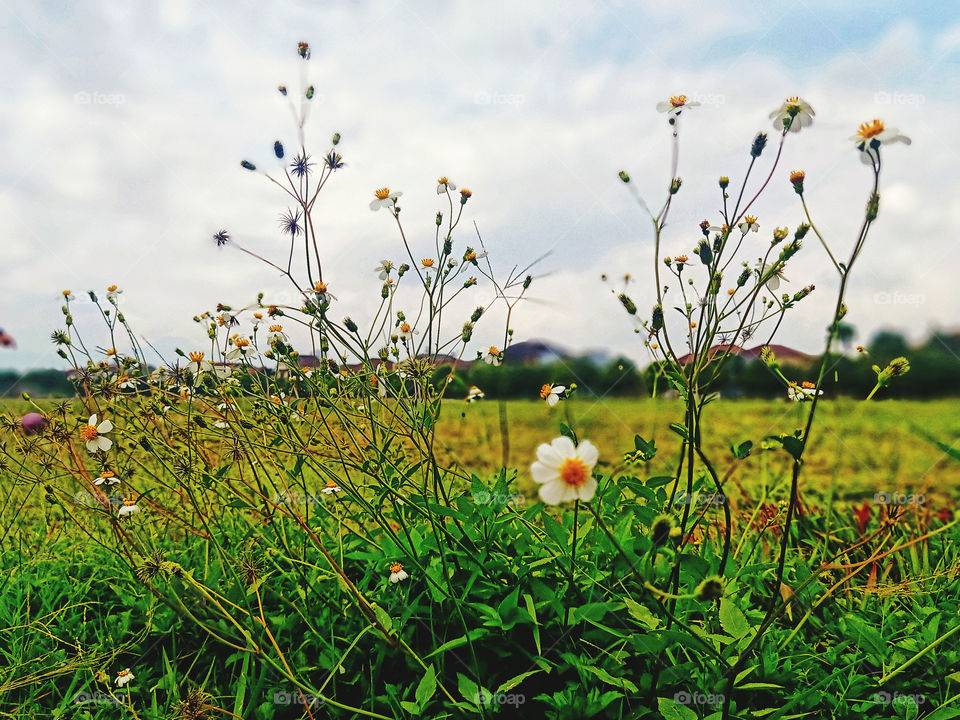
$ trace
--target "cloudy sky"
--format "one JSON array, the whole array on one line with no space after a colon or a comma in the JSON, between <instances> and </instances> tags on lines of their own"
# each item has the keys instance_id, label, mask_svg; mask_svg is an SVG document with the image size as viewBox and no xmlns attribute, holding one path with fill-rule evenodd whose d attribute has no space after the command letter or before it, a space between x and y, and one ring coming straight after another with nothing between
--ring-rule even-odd
<instances>
[{"instance_id":1,"label":"cloudy sky","mask_svg":"<svg viewBox=\"0 0 960 720\"><path fill-rule=\"evenodd\" d=\"M299 86L296 41L311 42L310 72L318 94L306 128L307 144L321 157L336 130L346 164L324 192L315 214L326 276L345 313L362 319L380 297L373 267L382 258L404 259L390 216L367 208L373 189L386 185L403 192L403 218L416 255L431 253L440 174L473 191L466 220L476 221L500 273L544 254L531 294L513 320L517 339L547 338L565 347L625 353L644 361L643 349L601 275L633 274L630 292L643 309L653 304L650 224L616 176L624 168L651 204L661 203L670 163L669 129L655 104L680 92L703 103L684 117L679 174L685 179L665 235L664 254L690 253L702 218L719 219L716 177L743 178L752 134L769 126L767 116L787 95L803 95L818 111L815 125L788 140L780 166L757 208L756 259L775 225L796 225L803 217L787 178L790 169L805 169L813 217L841 256L849 253L867 195L869 175L847 139L861 122L877 117L913 138L913 146L892 146L886 154L880 220L853 275L849 319L863 342L880 327L898 328L918 340L934 329L956 329L955 229L960 223L957 122L960 111L960 22L951 2L673 2L350 2L47 2L0 2L0 325L20 342L16 351L0 350L0 368L58 366L48 334L62 324L60 291L122 287L122 308L139 334L161 349L203 347L204 336L191 317L219 302L243 306L260 290L283 301L291 296L280 277L238 252L216 248L209 236L223 226L241 243L277 260L286 254L276 223L285 199L267 180L239 168L241 158L269 165L274 140L297 137L276 85ZM821 248L806 244L788 273L791 289L813 282L818 290L784 324L778 341L814 353L821 345L838 283ZM478 347L503 332L493 323L477 333ZM79 304L78 323L91 323L91 307ZM471 242L472 226L456 242Z\"/></svg>"}]
</instances>

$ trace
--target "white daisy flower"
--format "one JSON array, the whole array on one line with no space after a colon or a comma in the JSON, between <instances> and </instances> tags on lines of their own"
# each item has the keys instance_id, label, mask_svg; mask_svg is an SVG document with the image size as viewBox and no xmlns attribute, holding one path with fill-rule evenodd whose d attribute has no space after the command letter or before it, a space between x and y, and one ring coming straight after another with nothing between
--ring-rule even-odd
<instances>
[{"instance_id":1,"label":"white daisy flower","mask_svg":"<svg viewBox=\"0 0 960 720\"><path fill-rule=\"evenodd\" d=\"M95 485L100 486L106 482L109 485L118 484L120 481L111 470L106 470L101 472L99 477L94 482Z\"/></svg>"},{"instance_id":2,"label":"white daisy flower","mask_svg":"<svg viewBox=\"0 0 960 720\"><path fill-rule=\"evenodd\" d=\"M326 482L326 486L320 491L324 494L330 495L342 492L342 488L334 481L330 480Z\"/></svg>"},{"instance_id":3,"label":"white daisy flower","mask_svg":"<svg viewBox=\"0 0 960 720\"><path fill-rule=\"evenodd\" d=\"M283 326L279 324L269 326L270 335L268 337L268 342L272 345L276 343L288 343L288 337L283 331Z\"/></svg>"},{"instance_id":4,"label":"white daisy flower","mask_svg":"<svg viewBox=\"0 0 960 720\"><path fill-rule=\"evenodd\" d=\"M756 217L747 215L743 219L738 225L739 230L744 234L751 232L759 232L759 225Z\"/></svg>"},{"instance_id":5,"label":"white daisy flower","mask_svg":"<svg viewBox=\"0 0 960 720\"><path fill-rule=\"evenodd\" d=\"M118 298L119 294L122 294L123 291L118 289L117 285L110 285L107 289L106 297L110 303L116 305Z\"/></svg>"},{"instance_id":6,"label":"white daisy flower","mask_svg":"<svg viewBox=\"0 0 960 720\"><path fill-rule=\"evenodd\" d=\"M875 159L875 155L880 145L898 142L908 145L912 142L910 138L899 133L897 129L887 128L878 118L869 123L862 123L857 133L850 138L856 145L857 149L861 151L861 161L866 164L871 164Z\"/></svg>"},{"instance_id":7,"label":"white daisy flower","mask_svg":"<svg viewBox=\"0 0 960 720\"><path fill-rule=\"evenodd\" d=\"M795 402L800 402L810 400L816 396L822 396L823 390L817 391L814 383L805 381L799 386L795 383L791 383L788 389L788 398Z\"/></svg>"},{"instance_id":8,"label":"white daisy flower","mask_svg":"<svg viewBox=\"0 0 960 720\"><path fill-rule=\"evenodd\" d=\"M130 498L126 498L118 512L119 517L131 516L140 512L140 509L134 500Z\"/></svg>"},{"instance_id":9,"label":"white daisy flower","mask_svg":"<svg viewBox=\"0 0 960 720\"><path fill-rule=\"evenodd\" d=\"M801 98L795 96L785 100L781 107L769 114L775 129L783 133L786 120L791 119L789 128L790 132L799 132L803 127L808 127L812 124L815 113L811 106Z\"/></svg>"},{"instance_id":10,"label":"white daisy flower","mask_svg":"<svg viewBox=\"0 0 960 720\"><path fill-rule=\"evenodd\" d=\"M316 304L321 305L319 304L327 303L336 298L329 292L327 283L319 281L314 284L313 294Z\"/></svg>"},{"instance_id":11,"label":"white daisy flower","mask_svg":"<svg viewBox=\"0 0 960 720\"><path fill-rule=\"evenodd\" d=\"M391 192L389 188L385 187L376 190L374 194L375 198L371 202L369 206L372 211L377 211L383 207L393 209L396 204L397 200L402 194L402 192Z\"/></svg>"},{"instance_id":12,"label":"white daisy flower","mask_svg":"<svg viewBox=\"0 0 960 720\"><path fill-rule=\"evenodd\" d=\"M678 117L684 109L699 106L701 103L694 101L688 101L686 95L672 96L669 100L659 102L656 107L658 112L667 113L672 117Z\"/></svg>"},{"instance_id":13,"label":"white daisy flower","mask_svg":"<svg viewBox=\"0 0 960 720\"><path fill-rule=\"evenodd\" d=\"M118 674L115 682L118 687L122 687L134 679L136 677L128 667L127 669L121 670Z\"/></svg>"},{"instance_id":14,"label":"white daisy flower","mask_svg":"<svg viewBox=\"0 0 960 720\"><path fill-rule=\"evenodd\" d=\"M105 434L113 430L113 424L108 420L104 420L98 424L98 418L96 414L90 416L88 423L80 428L80 435L84 442L87 449L90 453L95 453L98 451L107 451L111 448L113 443L110 438L105 437Z\"/></svg>"},{"instance_id":15,"label":"white daisy flower","mask_svg":"<svg viewBox=\"0 0 960 720\"><path fill-rule=\"evenodd\" d=\"M410 324L404 321L399 327L399 335L401 339L406 340L412 340L414 335L418 333L419 331L413 329Z\"/></svg>"},{"instance_id":16,"label":"white daisy flower","mask_svg":"<svg viewBox=\"0 0 960 720\"><path fill-rule=\"evenodd\" d=\"M568 437L558 437L549 444L541 444L537 449L537 460L531 466L531 473L535 482L540 483L539 495L544 502L551 505L576 500L590 501L596 492L597 482L591 474L600 454L597 449L590 441L585 440L576 446Z\"/></svg>"},{"instance_id":17,"label":"white daisy flower","mask_svg":"<svg viewBox=\"0 0 960 720\"><path fill-rule=\"evenodd\" d=\"M456 191L456 185L450 181L446 176L438 178L437 194L440 195L448 191Z\"/></svg>"},{"instance_id":18,"label":"white daisy flower","mask_svg":"<svg viewBox=\"0 0 960 720\"><path fill-rule=\"evenodd\" d=\"M136 381L127 375L120 375L117 379L117 384L119 389L130 390L136 389Z\"/></svg>"},{"instance_id":19,"label":"white daisy flower","mask_svg":"<svg viewBox=\"0 0 960 720\"><path fill-rule=\"evenodd\" d=\"M421 265L424 272L428 274L435 269L435 260L432 258L425 258L421 260Z\"/></svg>"},{"instance_id":20,"label":"white daisy flower","mask_svg":"<svg viewBox=\"0 0 960 720\"><path fill-rule=\"evenodd\" d=\"M485 362L496 367L501 365L503 360L503 353L496 346L490 346L487 353L484 357L484 362Z\"/></svg>"},{"instance_id":21,"label":"white daisy flower","mask_svg":"<svg viewBox=\"0 0 960 720\"><path fill-rule=\"evenodd\" d=\"M389 565L390 572L389 581L394 584L406 579L410 576L408 574L403 568L402 563L393 563Z\"/></svg>"},{"instance_id":22,"label":"white daisy flower","mask_svg":"<svg viewBox=\"0 0 960 720\"><path fill-rule=\"evenodd\" d=\"M782 265L777 268L766 282L765 284L767 289L771 292L775 292L779 289L781 281L790 282L783 274L784 267ZM768 272L770 268L766 263L763 263L760 273L760 277L763 278Z\"/></svg>"},{"instance_id":23,"label":"white daisy flower","mask_svg":"<svg viewBox=\"0 0 960 720\"><path fill-rule=\"evenodd\" d=\"M471 386L468 391L468 394L465 400L469 403L477 401L483 399L485 396L484 392L477 386Z\"/></svg>"},{"instance_id":24,"label":"white daisy flower","mask_svg":"<svg viewBox=\"0 0 960 720\"><path fill-rule=\"evenodd\" d=\"M394 267L394 263L392 261L384 259L379 265L374 268L374 271L378 273L378 278L382 281L386 281L390 273Z\"/></svg>"},{"instance_id":25,"label":"white daisy flower","mask_svg":"<svg viewBox=\"0 0 960 720\"><path fill-rule=\"evenodd\" d=\"M239 359L245 359L254 356L257 352L256 348L252 345L248 339L241 337L237 337L233 339L234 349L228 352L225 357L229 360Z\"/></svg>"},{"instance_id":26,"label":"white daisy flower","mask_svg":"<svg viewBox=\"0 0 960 720\"><path fill-rule=\"evenodd\" d=\"M546 401L547 405L552 407L557 404L562 397L566 389L563 385L544 384L541 388L540 393L540 398Z\"/></svg>"},{"instance_id":27,"label":"white daisy flower","mask_svg":"<svg viewBox=\"0 0 960 720\"><path fill-rule=\"evenodd\" d=\"M213 363L205 359L205 352L189 352L189 361L187 365L187 369L197 376L205 372L213 372L214 368Z\"/></svg>"}]
</instances>

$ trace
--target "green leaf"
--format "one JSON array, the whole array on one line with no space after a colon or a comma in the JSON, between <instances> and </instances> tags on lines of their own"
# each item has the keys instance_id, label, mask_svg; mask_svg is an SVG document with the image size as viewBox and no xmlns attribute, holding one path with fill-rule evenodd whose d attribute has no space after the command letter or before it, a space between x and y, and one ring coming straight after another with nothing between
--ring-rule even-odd
<instances>
[{"instance_id":1,"label":"green leaf","mask_svg":"<svg viewBox=\"0 0 960 720\"><path fill-rule=\"evenodd\" d=\"M480 699L480 695L479 688L475 682L471 680L461 673L457 673L458 679L458 688L462 696L470 703L474 705L479 705Z\"/></svg>"},{"instance_id":2,"label":"green leaf","mask_svg":"<svg viewBox=\"0 0 960 720\"><path fill-rule=\"evenodd\" d=\"M576 434L574 430L565 423L561 422L560 425L560 434L572 440L575 445L579 445L579 441Z\"/></svg>"},{"instance_id":3,"label":"green leaf","mask_svg":"<svg viewBox=\"0 0 960 720\"><path fill-rule=\"evenodd\" d=\"M727 598L723 598L720 603L719 616L720 622L724 632L736 639L744 637L750 631L750 625L746 617L740 609L731 601Z\"/></svg>"},{"instance_id":4,"label":"green leaf","mask_svg":"<svg viewBox=\"0 0 960 720\"><path fill-rule=\"evenodd\" d=\"M468 640L468 636L464 635L445 643L425 657L428 659L434 656L463 645L467 644ZM476 628L469 632L469 641L473 641L489 633L486 628Z\"/></svg>"},{"instance_id":5,"label":"green leaf","mask_svg":"<svg viewBox=\"0 0 960 720\"><path fill-rule=\"evenodd\" d=\"M689 440L689 433L688 429L685 425L678 423L672 423L668 426L671 430L685 440Z\"/></svg>"},{"instance_id":6,"label":"green leaf","mask_svg":"<svg viewBox=\"0 0 960 720\"><path fill-rule=\"evenodd\" d=\"M421 711L419 706L415 703L407 701L401 701L400 704L402 708L412 715L418 716Z\"/></svg>"},{"instance_id":7,"label":"green leaf","mask_svg":"<svg viewBox=\"0 0 960 720\"><path fill-rule=\"evenodd\" d=\"M615 677L611 675L606 671L598 667L590 665L582 665L581 668L593 674L603 682L623 690L627 690L633 693L638 693L639 691L636 685L628 679L621 677Z\"/></svg>"},{"instance_id":8,"label":"green leaf","mask_svg":"<svg viewBox=\"0 0 960 720\"><path fill-rule=\"evenodd\" d=\"M422 708L435 692L437 687L435 670L433 665L430 665L416 688L415 695L417 703Z\"/></svg>"},{"instance_id":9,"label":"green leaf","mask_svg":"<svg viewBox=\"0 0 960 720\"><path fill-rule=\"evenodd\" d=\"M503 683L496 689L496 693L506 693L519 685L523 680L532 675L542 672L542 670L538 669L536 670L528 671L509 679Z\"/></svg>"},{"instance_id":10,"label":"green leaf","mask_svg":"<svg viewBox=\"0 0 960 720\"><path fill-rule=\"evenodd\" d=\"M630 615L644 626L652 630L659 626L661 621L644 605L635 601L631 598L624 596L623 599Z\"/></svg>"},{"instance_id":11,"label":"green leaf","mask_svg":"<svg viewBox=\"0 0 960 720\"><path fill-rule=\"evenodd\" d=\"M736 446L731 446L732 453L736 459L744 459L749 456L753 447L753 442L748 440Z\"/></svg>"},{"instance_id":12,"label":"green leaf","mask_svg":"<svg viewBox=\"0 0 960 720\"><path fill-rule=\"evenodd\" d=\"M635 435L634 443L636 451L644 461L648 461L654 458L657 451L655 440L646 441L639 435Z\"/></svg>"},{"instance_id":13,"label":"green leaf","mask_svg":"<svg viewBox=\"0 0 960 720\"><path fill-rule=\"evenodd\" d=\"M688 707L678 704L674 700L666 698L657 698L658 709L665 720L698 720L696 713Z\"/></svg>"},{"instance_id":14,"label":"green leaf","mask_svg":"<svg viewBox=\"0 0 960 720\"><path fill-rule=\"evenodd\" d=\"M646 488L654 488L662 486L675 481L675 476L655 476L655 477L648 478L644 484Z\"/></svg>"}]
</instances>

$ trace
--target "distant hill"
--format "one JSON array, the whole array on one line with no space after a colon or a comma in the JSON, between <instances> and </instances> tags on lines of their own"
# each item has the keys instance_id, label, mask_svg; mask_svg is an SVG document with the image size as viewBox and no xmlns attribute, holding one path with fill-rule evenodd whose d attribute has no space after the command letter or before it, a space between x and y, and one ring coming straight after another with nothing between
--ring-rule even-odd
<instances>
[{"instance_id":1,"label":"distant hill","mask_svg":"<svg viewBox=\"0 0 960 720\"><path fill-rule=\"evenodd\" d=\"M510 346L504 356L504 364L536 365L547 364L560 360L574 358L583 358L591 360L598 365L602 365L609 361L609 356L606 351L598 349L576 352L576 353L544 340L535 339L516 343Z\"/></svg>"}]
</instances>

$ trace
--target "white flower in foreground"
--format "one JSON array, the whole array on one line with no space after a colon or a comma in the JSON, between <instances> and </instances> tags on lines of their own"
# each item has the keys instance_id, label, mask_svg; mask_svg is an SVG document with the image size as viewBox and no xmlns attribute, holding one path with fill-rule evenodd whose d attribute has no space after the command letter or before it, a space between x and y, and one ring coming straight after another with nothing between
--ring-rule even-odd
<instances>
[{"instance_id":1,"label":"white flower in foreground","mask_svg":"<svg viewBox=\"0 0 960 720\"><path fill-rule=\"evenodd\" d=\"M540 396L551 407L557 404L562 397L566 389L564 385L560 385L545 384L541 387Z\"/></svg>"},{"instance_id":2,"label":"white flower in foreground","mask_svg":"<svg viewBox=\"0 0 960 720\"><path fill-rule=\"evenodd\" d=\"M674 118L679 116L684 109L699 106L701 103L694 101L688 101L686 95L672 96L669 100L658 102L656 108L658 112L667 113Z\"/></svg>"},{"instance_id":3,"label":"white flower in foreground","mask_svg":"<svg viewBox=\"0 0 960 720\"><path fill-rule=\"evenodd\" d=\"M120 481L117 477L116 479L114 472L106 470L100 473L100 477L95 480L94 483L95 485L100 486L106 482L110 485L118 484Z\"/></svg>"},{"instance_id":4,"label":"white flower in foreground","mask_svg":"<svg viewBox=\"0 0 960 720\"><path fill-rule=\"evenodd\" d=\"M378 273L378 278L382 281L386 281L391 271L394 267L394 263L392 261L384 259L379 265L374 268L374 271Z\"/></svg>"},{"instance_id":5,"label":"white flower in foreground","mask_svg":"<svg viewBox=\"0 0 960 720\"><path fill-rule=\"evenodd\" d=\"M403 568L402 563L393 563L389 566L390 572L389 581L394 584L406 579L410 576L408 574Z\"/></svg>"},{"instance_id":6,"label":"white flower in foreground","mask_svg":"<svg viewBox=\"0 0 960 720\"><path fill-rule=\"evenodd\" d=\"M376 190L374 194L375 198L371 202L369 206L372 211L377 211L383 207L393 209L396 203L398 197L402 196L402 192L391 192L389 188L385 187Z\"/></svg>"},{"instance_id":7,"label":"white flower in foreground","mask_svg":"<svg viewBox=\"0 0 960 720\"><path fill-rule=\"evenodd\" d=\"M456 191L456 185L450 181L446 176L438 178L437 193L438 195L442 194L448 191Z\"/></svg>"},{"instance_id":8,"label":"white flower in foreground","mask_svg":"<svg viewBox=\"0 0 960 720\"><path fill-rule=\"evenodd\" d=\"M119 517L131 516L140 512L140 508L132 498L126 498L118 512Z\"/></svg>"},{"instance_id":9,"label":"white flower in foreground","mask_svg":"<svg viewBox=\"0 0 960 720\"><path fill-rule=\"evenodd\" d=\"M477 386L471 386L468 391L468 395L464 400L469 403L479 400L483 399L485 396L484 392Z\"/></svg>"},{"instance_id":10,"label":"white flower in foreground","mask_svg":"<svg viewBox=\"0 0 960 720\"><path fill-rule=\"evenodd\" d=\"M783 274L784 267L781 265L775 270L765 284L767 289L771 292L775 292L779 289L781 281L790 282ZM761 278L767 274L770 268L765 262L762 266L760 273Z\"/></svg>"},{"instance_id":11,"label":"white flower in foreground","mask_svg":"<svg viewBox=\"0 0 960 720\"><path fill-rule=\"evenodd\" d=\"M118 674L115 682L118 687L122 687L134 679L136 677L128 667L127 669L121 670Z\"/></svg>"},{"instance_id":12,"label":"white flower in foreground","mask_svg":"<svg viewBox=\"0 0 960 720\"><path fill-rule=\"evenodd\" d=\"M912 142L910 138L899 133L897 129L887 128L878 118L869 123L862 123L856 134L850 138L856 145L857 149L861 151L861 161L868 165L873 163L872 157L882 144L888 144L898 142L908 145Z\"/></svg>"},{"instance_id":13,"label":"white flower in foreground","mask_svg":"<svg viewBox=\"0 0 960 720\"><path fill-rule=\"evenodd\" d=\"M589 441L585 440L576 446L568 437L558 437L549 444L541 444L537 449L537 460L531 466L531 473L535 482L540 483L539 495L544 502L551 505L576 500L590 501L596 492L597 483L591 474L599 456L597 448Z\"/></svg>"},{"instance_id":14,"label":"white flower in foreground","mask_svg":"<svg viewBox=\"0 0 960 720\"><path fill-rule=\"evenodd\" d=\"M99 451L108 451L112 446L112 440L104 435L113 430L113 424L108 420L104 420L98 424L98 416L95 414L90 416L88 423L80 428L80 435L83 440L88 451L92 453Z\"/></svg>"},{"instance_id":15,"label":"white flower in foreground","mask_svg":"<svg viewBox=\"0 0 960 720\"><path fill-rule=\"evenodd\" d=\"M501 366L503 359L503 353L496 346L490 346L487 353L484 357L484 362L494 366Z\"/></svg>"},{"instance_id":16,"label":"white flower in foreground","mask_svg":"<svg viewBox=\"0 0 960 720\"><path fill-rule=\"evenodd\" d=\"M815 113L811 106L800 97L795 96L785 100L781 107L771 113L769 117L773 120L773 126L778 132L783 132L785 125L785 121L790 120L789 132L799 132L803 127L808 127L812 124Z\"/></svg>"},{"instance_id":17,"label":"white flower in foreground","mask_svg":"<svg viewBox=\"0 0 960 720\"><path fill-rule=\"evenodd\" d=\"M321 491L323 494L330 495L342 492L342 488L334 481L330 480L326 482L326 485Z\"/></svg>"},{"instance_id":18,"label":"white flower in foreground","mask_svg":"<svg viewBox=\"0 0 960 720\"><path fill-rule=\"evenodd\" d=\"M747 215L743 219L743 221L738 224L738 229L744 234L751 232L759 232L759 225L756 217Z\"/></svg>"},{"instance_id":19,"label":"white flower in foreground","mask_svg":"<svg viewBox=\"0 0 960 720\"><path fill-rule=\"evenodd\" d=\"M800 386L792 382L788 389L788 398L793 401L798 402L809 400L816 396L822 396L823 390L818 391L815 384L805 380Z\"/></svg>"},{"instance_id":20,"label":"white flower in foreground","mask_svg":"<svg viewBox=\"0 0 960 720\"><path fill-rule=\"evenodd\" d=\"M225 357L229 360L239 359L245 359L254 356L257 352L256 348L252 345L248 339L241 337L237 337L233 339L234 349L228 352Z\"/></svg>"},{"instance_id":21,"label":"white flower in foreground","mask_svg":"<svg viewBox=\"0 0 960 720\"><path fill-rule=\"evenodd\" d=\"M106 297L110 303L116 305L118 298L119 294L122 294L123 291L118 289L117 285L110 285L107 289Z\"/></svg>"}]
</instances>

